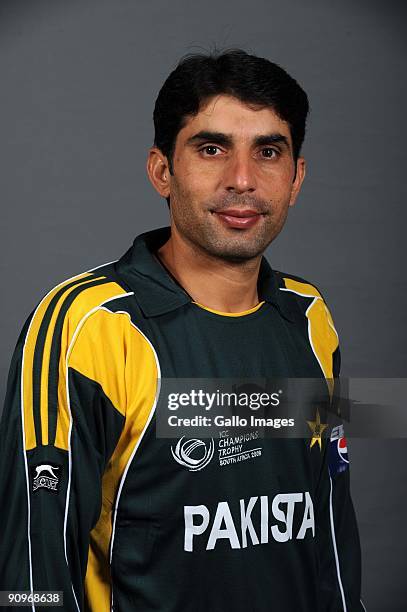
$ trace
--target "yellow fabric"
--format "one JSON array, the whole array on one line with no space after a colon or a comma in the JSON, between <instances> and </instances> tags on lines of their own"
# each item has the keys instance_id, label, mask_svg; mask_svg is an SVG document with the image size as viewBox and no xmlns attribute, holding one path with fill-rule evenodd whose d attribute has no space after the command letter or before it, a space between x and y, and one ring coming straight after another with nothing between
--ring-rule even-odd
<instances>
[{"instance_id":1,"label":"yellow fabric","mask_svg":"<svg viewBox=\"0 0 407 612\"><path fill-rule=\"evenodd\" d=\"M58 412L55 445L56 447L67 450L69 447L69 434L70 418L66 394L66 358L69 347L79 324L85 315L100 304L112 297L126 293L120 286L113 282L106 282L106 283L87 288L84 286L82 291L75 299L69 309L64 322L61 341L61 356L59 364L58 391ZM100 344L96 350L100 353ZM50 338L52 334L51 328L49 334ZM89 363L93 360L93 355Z\"/></svg>"},{"instance_id":2,"label":"yellow fabric","mask_svg":"<svg viewBox=\"0 0 407 612\"><path fill-rule=\"evenodd\" d=\"M193 303L203 309L218 315L232 317L237 317L244 316L248 314L252 313L258 310L265 302L263 301L258 304L252 308L248 310L239 312L224 312L209 308L197 302L193 301Z\"/></svg>"},{"instance_id":3,"label":"yellow fabric","mask_svg":"<svg viewBox=\"0 0 407 612\"><path fill-rule=\"evenodd\" d=\"M69 366L73 368L85 376L100 384L104 392L119 412L125 416L127 398L125 380L126 357L127 349L126 342L128 341L127 332L129 325L128 315L119 315L103 309L98 309L90 315L75 339L68 362Z\"/></svg>"},{"instance_id":4,"label":"yellow fabric","mask_svg":"<svg viewBox=\"0 0 407 612\"><path fill-rule=\"evenodd\" d=\"M331 396L333 389L333 354L339 345L338 336L330 313L318 290L313 286L307 283L303 283L289 278L284 278L286 288L308 297L314 297L313 301L305 312L309 322L308 329L309 338L311 346L324 374Z\"/></svg>"},{"instance_id":5,"label":"yellow fabric","mask_svg":"<svg viewBox=\"0 0 407 612\"><path fill-rule=\"evenodd\" d=\"M154 353L149 343L139 331L132 325L128 316L123 313L109 313L105 311L100 311L92 317L89 334L94 334L93 341L96 341L96 334L103 331L103 346L111 347L113 354L102 359L102 366L94 366L97 373L102 372L109 363L114 367L109 374L110 382L106 384L106 388L119 403L126 395L126 403L117 409L125 409L125 425L115 450L104 474L102 482L102 508L100 518L91 533L85 587L89 609L95 612L110 612L111 589L109 548L112 532L114 505L120 483L133 451L139 442L142 433L148 422L155 404L159 374ZM119 359L114 368L115 358ZM72 363L79 364L75 359Z\"/></svg>"},{"instance_id":6,"label":"yellow fabric","mask_svg":"<svg viewBox=\"0 0 407 612\"><path fill-rule=\"evenodd\" d=\"M309 297L322 297L317 288L312 285L308 283L301 282L290 278L283 278L286 288Z\"/></svg>"},{"instance_id":7,"label":"yellow fabric","mask_svg":"<svg viewBox=\"0 0 407 612\"><path fill-rule=\"evenodd\" d=\"M111 295L105 292L108 284L85 289L88 283L105 278L104 276L96 277L92 276L84 279L83 281L70 288L62 294L53 311L50 322L48 326L43 356L41 374L41 415L42 441L43 445L48 445L48 393L49 371L52 341L54 337L55 327L60 311L69 295L79 287L83 287L83 297L87 297L88 303L94 293L102 293L105 295ZM61 370L65 369L63 364L66 354L70 337L67 331L62 333L60 358L59 367L60 372L58 390L58 400L59 408L58 412L62 411L67 413L67 407L65 383L64 378L61 379ZM78 295L78 304L75 299L72 305L72 314L68 309L69 317L75 318L84 313L80 308L80 298ZM103 292L97 292L93 291L103 287ZM63 393L59 392L63 386ZM72 325L68 326L72 329Z\"/></svg>"},{"instance_id":8,"label":"yellow fabric","mask_svg":"<svg viewBox=\"0 0 407 612\"><path fill-rule=\"evenodd\" d=\"M27 450L35 448L37 444L34 425L33 404L33 365L34 353L38 338L38 334L46 311L55 294L68 284L74 280L86 279L90 273L85 273L72 279L68 279L50 291L39 304L33 317L30 326L25 342L23 357L22 386L22 395L24 422L25 444ZM48 415L46 417L48 423Z\"/></svg>"},{"instance_id":9,"label":"yellow fabric","mask_svg":"<svg viewBox=\"0 0 407 612\"><path fill-rule=\"evenodd\" d=\"M40 305L34 318L27 338L24 367L24 406L26 443L27 449L36 447L32 402L32 379L33 357L39 329L47 307L57 291L73 280L81 280L83 289L71 305L65 317L62 333L58 391L58 414L55 446L65 450L69 448L68 439L70 420L66 390L66 357L69 349L68 365L99 383L115 407L126 418L124 429L102 479L102 511L97 524L90 534L90 544L85 587L90 609L98 612L109 611L111 594L109 548L112 532L112 515L119 484L132 454L150 417L155 402L159 375L155 354L148 341L132 324L128 314L110 312L98 306L108 299L126 292L115 283L108 282L86 289L86 284L99 278L85 274L69 280L52 290ZM66 298L78 285L66 290L56 304L49 326L45 342L41 381L41 416L43 444L48 443L48 375L51 345L57 317Z\"/></svg>"}]
</instances>

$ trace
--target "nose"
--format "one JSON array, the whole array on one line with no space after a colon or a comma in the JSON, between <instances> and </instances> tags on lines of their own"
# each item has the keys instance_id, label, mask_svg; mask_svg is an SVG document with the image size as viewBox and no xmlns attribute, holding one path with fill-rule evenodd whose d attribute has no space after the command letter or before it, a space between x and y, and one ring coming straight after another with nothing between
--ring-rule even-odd
<instances>
[{"instance_id":1,"label":"nose","mask_svg":"<svg viewBox=\"0 0 407 612\"><path fill-rule=\"evenodd\" d=\"M224 169L224 183L226 190L232 193L237 193L241 194L247 192L252 192L256 190L256 183L255 170L253 166L253 161L249 154L241 153L232 156Z\"/></svg>"}]
</instances>

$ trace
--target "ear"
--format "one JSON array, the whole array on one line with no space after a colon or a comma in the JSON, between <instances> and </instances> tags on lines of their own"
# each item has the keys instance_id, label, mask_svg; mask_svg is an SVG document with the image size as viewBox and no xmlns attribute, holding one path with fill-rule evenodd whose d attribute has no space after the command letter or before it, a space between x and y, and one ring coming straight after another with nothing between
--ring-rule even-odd
<instances>
[{"instance_id":1,"label":"ear","mask_svg":"<svg viewBox=\"0 0 407 612\"><path fill-rule=\"evenodd\" d=\"M293 206L294 205L298 195L306 173L306 163L304 158L300 157L297 159L296 170L296 175L291 188L291 195L290 199L289 206Z\"/></svg>"},{"instance_id":2,"label":"ear","mask_svg":"<svg viewBox=\"0 0 407 612\"><path fill-rule=\"evenodd\" d=\"M156 147L149 148L147 163L147 171L149 179L155 189L162 197L167 198L170 193L170 175L167 157Z\"/></svg>"}]
</instances>

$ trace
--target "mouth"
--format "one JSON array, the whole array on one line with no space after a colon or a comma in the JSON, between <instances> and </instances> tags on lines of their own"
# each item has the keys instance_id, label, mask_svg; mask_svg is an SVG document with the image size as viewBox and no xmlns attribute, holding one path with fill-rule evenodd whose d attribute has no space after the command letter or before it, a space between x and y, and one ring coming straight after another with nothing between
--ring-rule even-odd
<instances>
[{"instance_id":1,"label":"mouth","mask_svg":"<svg viewBox=\"0 0 407 612\"><path fill-rule=\"evenodd\" d=\"M222 223L229 227L236 229L243 229L250 228L257 224L264 215L265 214L252 209L234 209L230 208L222 211L210 211L220 219Z\"/></svg>"}]
</instances>

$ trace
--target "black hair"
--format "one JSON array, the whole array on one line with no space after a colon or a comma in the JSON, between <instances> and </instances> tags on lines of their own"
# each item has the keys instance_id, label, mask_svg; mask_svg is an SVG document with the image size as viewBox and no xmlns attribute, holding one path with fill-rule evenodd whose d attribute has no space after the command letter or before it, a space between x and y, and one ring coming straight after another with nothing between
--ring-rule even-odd
<instances>
[{"instance_id":1,"label":"black hair","mask_svg":"<svg viewBox=\"0 0 407 612\"><path fill-rule=\"evenodd\" d=\"M297 81L278 65L266 59L252 55L239 48L222 51L186 55L182 58L175 69L170 73L159 92L156 101L153 116L155 132L154 143L168 159L170 173L173 174L173 156L177 134L185 124L188 118L196 115L209 99L220 94L230 95L243 102L260 108L269 107L284 121L289 125L293 146L293 158L297 161L305 135L306 120L309 110L308 96Z\"/></svg>"}]
</instances>

